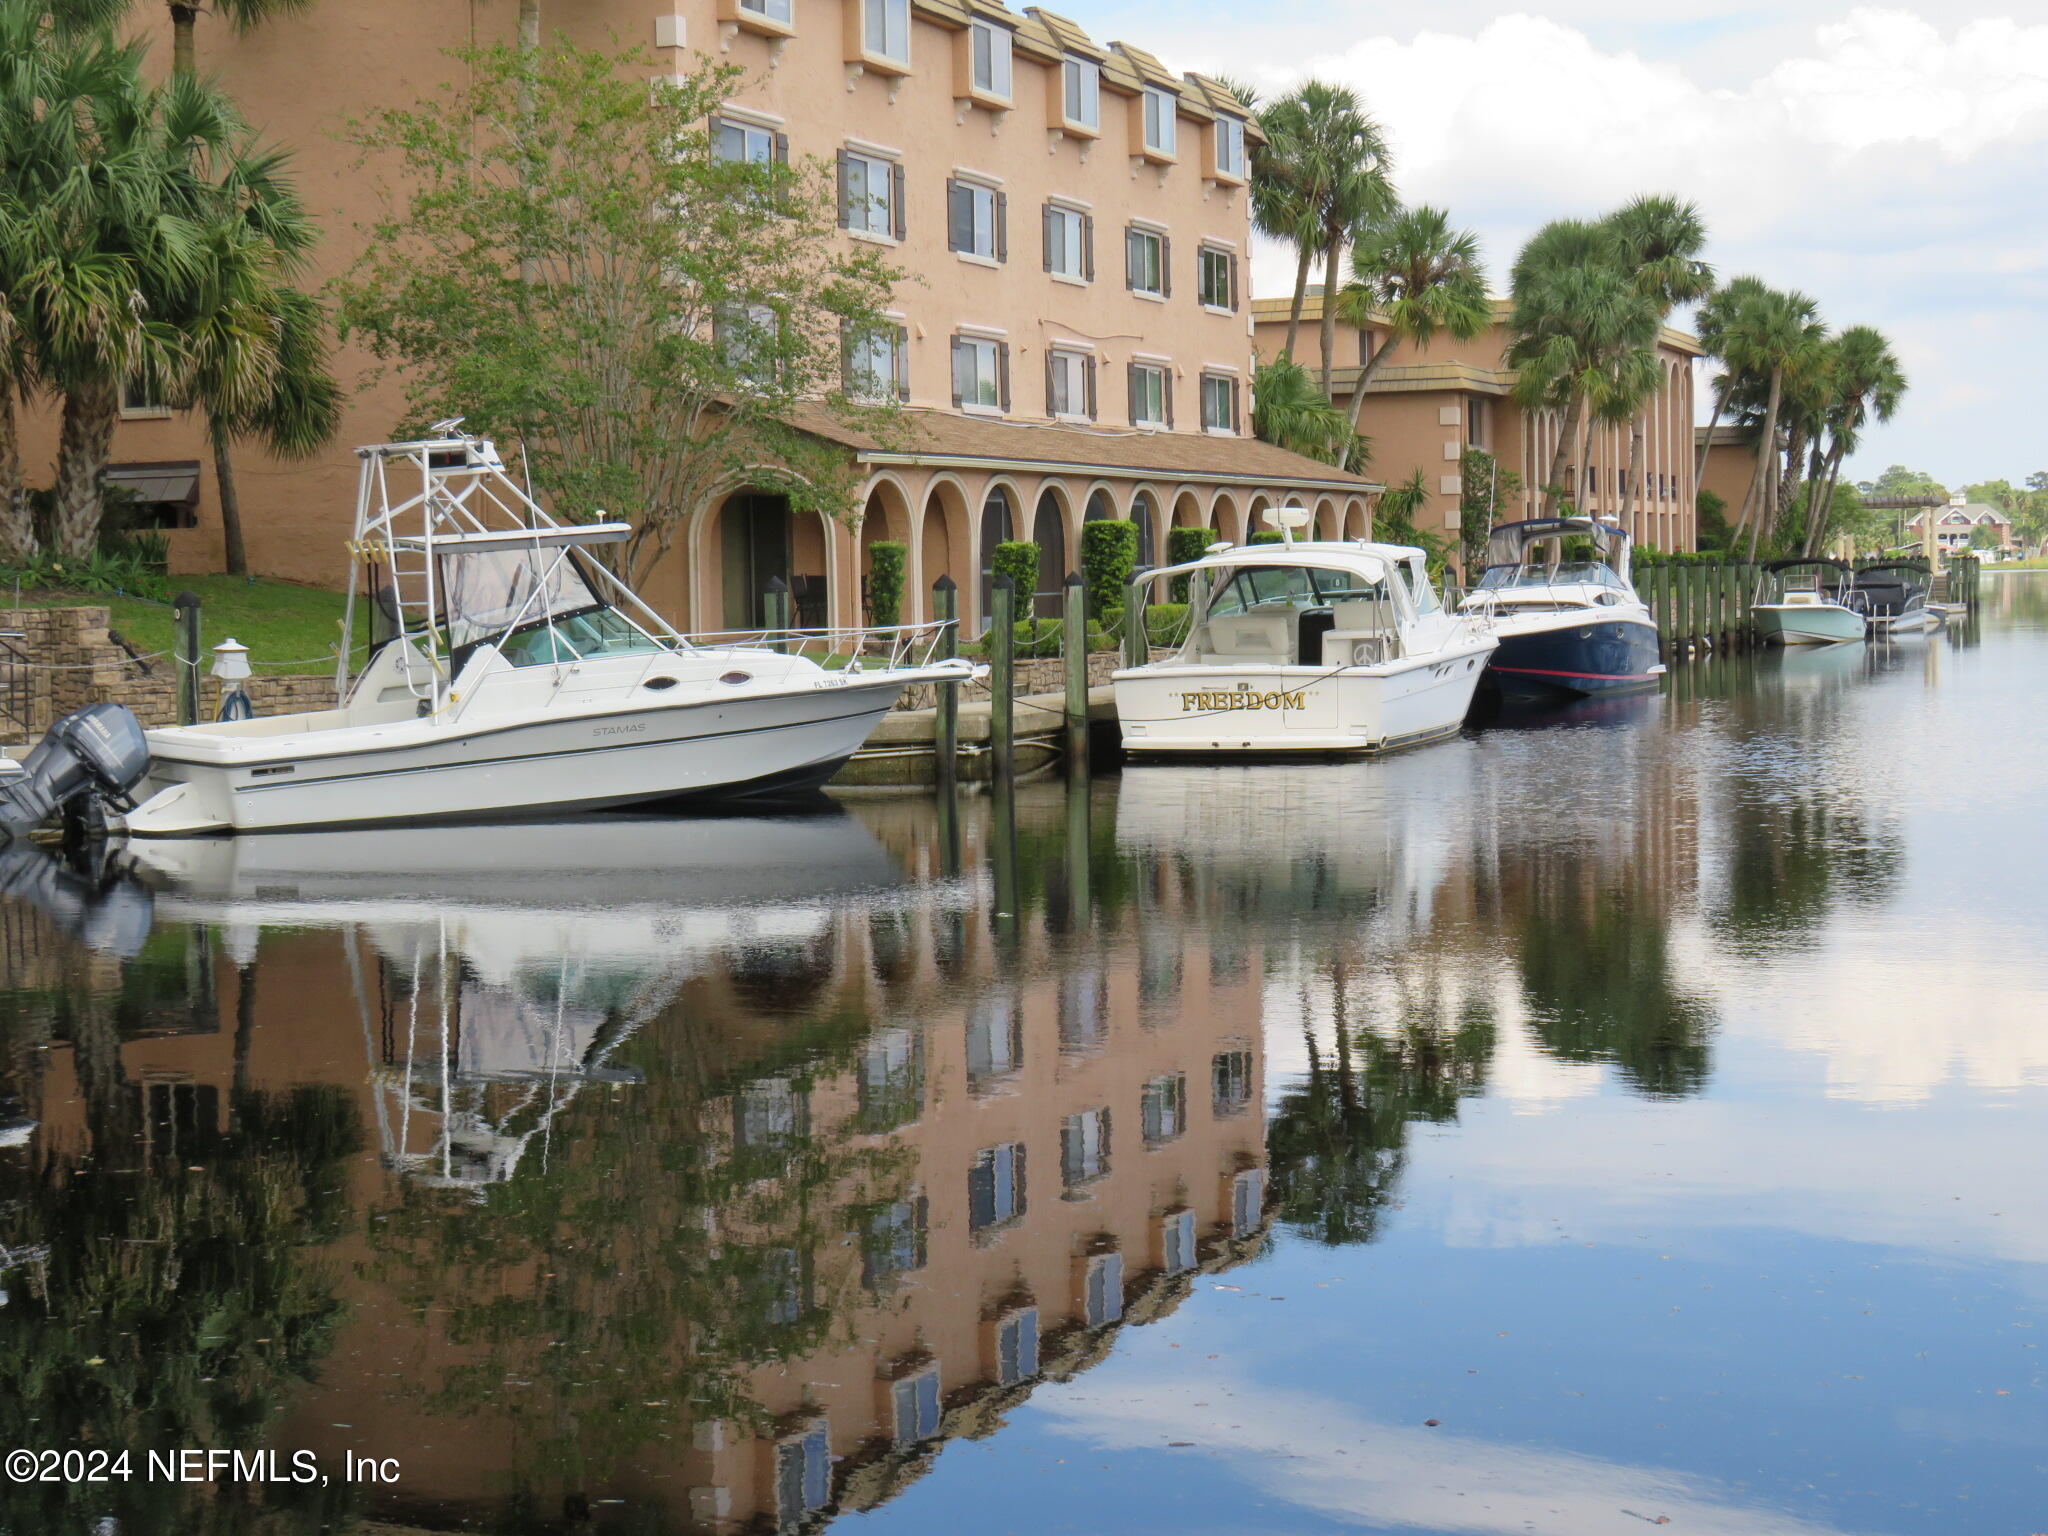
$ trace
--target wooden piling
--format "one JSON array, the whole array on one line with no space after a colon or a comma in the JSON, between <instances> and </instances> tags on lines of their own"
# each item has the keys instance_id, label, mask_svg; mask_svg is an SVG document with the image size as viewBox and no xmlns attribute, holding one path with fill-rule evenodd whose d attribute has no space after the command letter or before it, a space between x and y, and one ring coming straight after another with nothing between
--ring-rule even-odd
<instances>
[{"instance_id":1,"label":"wooden piling","mask_svg":"<svg viewBox=\"0 0 2048 1536\"><path fill-rule=\"evenodd\" d=\"M173 601L174 617L177 718L181 727L198 724L200 707L201 599L189 590L179 594Z\"/></svg>"},{"instance_id":2,"label":"wooden piling","mask_svg":"<svg viewBox=\"0 0 2048 1536\"><path fill-rule=\"evenodd\" d=\"M991 704L990 739L992 779L1004 783L1010 782L1014 774L1014 652L1016 591L1013 579L1000 573L992 581L990 621L986 639L990 672Z\"/></svg>"},{"instance_id":3,"label":"wooden piling","mask_svg":"<svg viewBox=\"0 0 2048 1536\"><path fill-rule=\"evenodd\" d=\"M1067 574L1063 592L1062 642L1064 666L1065 745L1069 775L1087 776L1089 739L1087 607L1085 581L1078 571Z\"/></svg>"},{"instance_id":4,"label":"wooden piling","mask_svg":"<svg viewBox=\"0 0 2048 1536\"><path fill-rule=\"evenodd\" d=\"M959 685L956 681L938 684L935 697L934 760L935 784L942 798L951 797L957 788ZM958 588L950 576L941 575L932 586L932 610L934 620L944 625L937 640L937 654L940 659L952 659L958 655Z\"/></svg>"}]
</instances>

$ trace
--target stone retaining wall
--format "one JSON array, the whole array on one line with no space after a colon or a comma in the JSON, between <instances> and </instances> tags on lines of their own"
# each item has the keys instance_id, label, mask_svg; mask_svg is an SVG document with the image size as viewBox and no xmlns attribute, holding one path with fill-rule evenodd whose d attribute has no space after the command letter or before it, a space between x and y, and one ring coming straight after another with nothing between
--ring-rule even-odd
<instances>
[{"instance_id":1,"label":"stone retaining wall","mask_svg":"<svg viewBox=\"0 0 2048 1536\"><path fill-rule=\"evenodd\" d=\"M1065 685L1064 659L1056 657L1014 662L1014 691L1016 695L1063 692ZM1091 652L1088 658L1087 679L1090 688L1109 685L1113 672L1122 665L1120 654L1114 651ZM936 707L936 684L919 684L905 689L895 707L900 710L926 709ZM963 697L986 699L990 694L989 681L984 679L963 688ZM1170 653L1156 648L1152 654L1155 659Z\"/></svg>"},{"instance_id":2,"label":"stone retaining wall","mask_svg":"<svg viewBox=\"0 0 2048 1536\"><path fill-rule=\"evenodd\" d=\"M0 634L22 636L0 642L0 739L34 741L58 718L89 702L115 702L132 709L146 727L176 723L176 665L170 655L140 661L109 636L110 612L104 607L0 610ZM333 677L258 673L243 684L257 713L266 715L332 708L336 702ZM218 680L201 673L201 718L212 719L218 713L222 689Z\"/></svg>"}]
</instances>

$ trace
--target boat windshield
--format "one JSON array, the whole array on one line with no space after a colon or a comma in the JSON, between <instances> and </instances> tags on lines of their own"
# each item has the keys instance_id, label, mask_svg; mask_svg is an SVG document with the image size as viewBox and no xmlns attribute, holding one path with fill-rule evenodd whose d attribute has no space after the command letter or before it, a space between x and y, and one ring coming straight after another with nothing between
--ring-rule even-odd
<instances>
[{"instance_id":1,"label":"boat windshield","mask_svg":"<svg viewBox=\"0 0 2048 1536\"><path fill-rule=\"evenodd\" d=\"M523 626L499 643L499 653L515 667L539 666L593 659L599 656L658 651L666 649L612 607L596 606L583 611L556 615L550 620Z\"/></svg>"},{"instance_id":2,"label":"boat windshield","mask_svg":"<svg viewBox=\"0 0 2048 1536\"><path fill-rule=\"evenodd\" d=\"M1264 607L1310 608L1359 598L1382 598L1387 595L1384 582L1373 582L1359 572L1318 567L1274 565L1240 567L1216 589L1206 612L1210 618L1224 617Z\"/></svg>"},{"instance_id":3,"label":"boat windshield","mask_svg":"<svg viewBox=\"0 0 2048 1536\"><path fill-rule=\"evenodd\" d=\"M1474 590L1496 590L1520 588L1544 588L1562 585L1595 585L1626 591L1625 585L1615 571L1603 563L1595 561L1564 562L1556 566L1494 565L1484 571Z\"/></svg>"},{"instance_id":4,"label":"boat windshield","mask_svg":"<svg viewBox=\"0 0 2048 1536\"><path fill-rule=\"evenodd\" d=\"M502 550L442 556L439 562L442 613L452 650L552 617L603 608L564 548Z\"/></svg>"}]
</instances>

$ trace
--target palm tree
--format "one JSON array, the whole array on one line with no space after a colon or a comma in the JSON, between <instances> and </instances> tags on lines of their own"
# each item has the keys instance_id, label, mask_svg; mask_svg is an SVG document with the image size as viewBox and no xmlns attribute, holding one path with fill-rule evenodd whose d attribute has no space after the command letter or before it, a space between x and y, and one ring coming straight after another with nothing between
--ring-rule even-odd
<instances>
[{"instance_id":1,"label":"palm tree","mask_svg":"<svg viewBox=\"0 0 2048 1536\"><path fill-rule=\"evenodd\" d=\"M1766 289L1742 309L1738 318L1741 333L1730 335L1729 342L1746 362L1745 377L1734 384L1738 399L1745 385L1761 398L1756 466L1749 496L1730 541L1748 526L1750 558L1754 558L1764 528L1775 530L1779 512L1777 507L1780 415L1787 371L1826 335L1814 301L1802 293Z\"/></svg>"},{"instance_id":2,"label":"palm tree","mask_svg":"<svg viewBox=\"0 0 2048 1536\"><path fill-rule=\"evenodd\" d=\"M1677 306L1703 299L1713 290L1714 270L1699 256L1706 244L1706 231L1696 205L1667 196L1644 194L1608 216L1603 223L1616 244L1618 256L1632 274L1637 291L1657 304L1660 325ZM1647 432L1646 408L1661 392L1661 379L1632 417L1627 492L1622 511L1625 522L1632 519L1640 497Z\"/></svg>"},{"instance_id":3,"label":"palm tree","mask_svg":"<svg viewBox=\"0 0 2048 1536\"><path fill-rule=\"evenodd\" d=\"M1346 455L1333 449L1334 444L1345 443L1351 434L1344 413L1319 391L1307 370L1285 356L1258 366L1253 377L1253 428L1257 438L1326 462L1343 464Z\"/></svg>"},{"instance_id":4,"label":"palm tree","mask_svg":"<svg viewBox=\"0 0 2048 1536\"><path fill-rule=\"evenodd\" d=\"M1334 312L1344 324L1362 329L1374 324L1385 326L1385 336L1360 371L1348 410L1351 430L1356 432L1367 387L1399 341L1425 345L1439 332L1467 341L1485 329L1493 317L1477 237L1470 231L1452 231L1445 211L1420 205L1369 225L1351 253L1352 279L1335 298Z\"/></svg>"},{"instance_id":5,"label":"palm tree","mask_svg":"<svg viewBox=\"0 0 2048 1536\"><path fill-rule=\"evenodd\" d=\"M1511 342L1505 361L1518 372L1513 398L1526 410L1558 412L1562 422L1544 490L1544 515L1555 515L1574 456L1584 459L1581 437L1591 429L1590 403L1613 393L1607 382L1630 350L1653 348L1661 319L1655 301L1640 291L1632 275L1620 262L1612 235L1598 224L1561 219L1541 228L1520 253L1512 272Z\"/></svg>"},{"instance_id":6,"label":"palm tree","mask_svg":"<svg viewBox=\"0 0 2048 1536\"><path fill-rule=\"evenodd\" d=\"M1816 555L1827 531L1827 518L1845 455L1854 450L1861 427L1869 420L1890 421L1908 385L1904 372L1886 337L1871 326L1852 326L1831 339L1833 396L1823 422L1829 439L1819 473L1808 486L1808 517L1804 554Z\"/></svg>"},{"instance_id":7,"label":"palm tree","mask_svg":"<svg viewBox=\"0 0 2048 1536\"><path fill-rule=\"evenodd\" d=\"M1707 356L1720 359L1726 367L1715 379L1715 405L1707 429L1696 451L1695 485L1703 480L1712 436L1728 406L1732 390L1749 361L1734 357L1730 345L1738 346L1749 330L1742 318L1743 308L1769 292L1762 280L1752 276L1736 277L1705 300L1696 315L1695 332Z\"/></svg>"},{"instance_id":8,"label":"palm tree","mask_svg":"<svg viewBox=\"0 0 2048 1536\"><path fill-rule=\"evenodd\" d=\"M196 73L195 33L197 16L203 8L226 21L239 33L246 33L281 15L303 12L314 0L209 0L204 8L194 0L167 0L173 31L173 70L188 75ZM538 0L523 0L524 4Z\"/></svg>"},{"instance_id":9,"label":"palm tree","mask_svg":"<svg viewBox=\"0 0 2048 1536\"><path fill-rule=\"evenodd\" d=\"M1320 387L1326 397L1332 390L1337 319L1336 306L1344 255L1367 225L1388 219L1398 205L1391 174L1391 159L1381 127L1361 109L1336 115L1328 126L1328 149L1335 165L1328 195L1320 210L1320 228L1325 266L1320 332L1321 363Z\"/></svg>"}]
</instances>

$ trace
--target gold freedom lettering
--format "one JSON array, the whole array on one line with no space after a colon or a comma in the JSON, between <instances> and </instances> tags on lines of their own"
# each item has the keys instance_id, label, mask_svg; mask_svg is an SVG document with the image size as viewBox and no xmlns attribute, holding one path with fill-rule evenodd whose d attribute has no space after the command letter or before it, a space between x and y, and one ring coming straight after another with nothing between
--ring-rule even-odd
<instances>
[{"instance_id":1,"label":"gold freedom lettering","mask_svg":"<svg viewBox=\"0 0 2048 1536\"><path fill-rule=\"evenodd\" d=\"M1306 692L1196 691L1183 691L1180 695L1184 712L1209 712L1239 710L1306 710Z\"/></svg>"}]
</instances>

